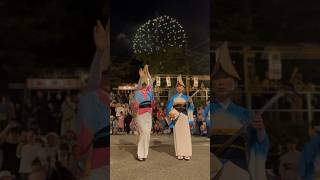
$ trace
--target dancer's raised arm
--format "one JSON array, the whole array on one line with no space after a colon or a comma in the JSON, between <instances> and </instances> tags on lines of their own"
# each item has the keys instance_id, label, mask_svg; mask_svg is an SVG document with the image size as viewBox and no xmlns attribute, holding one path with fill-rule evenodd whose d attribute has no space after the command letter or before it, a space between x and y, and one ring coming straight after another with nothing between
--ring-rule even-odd
<instances>
[{"instance_id":1,"label":"dancer's raised arm","mask_svg":"<svg viewBox=\"0 0 320 180\"><path fill-rule=\"evenodd\" d=\"M92 62L90 68L88 79L87 90L91 90L99 88L101 84L101 78L102 72L106 71L109 67L110 63L110 38L109 40L110 34L110 24L109 26L110 20L108 23L105 28L103 26L99 20L97 20L97 24L94 28L93 33L96 50L93 61Z\"/></svg>"}]
</instances>

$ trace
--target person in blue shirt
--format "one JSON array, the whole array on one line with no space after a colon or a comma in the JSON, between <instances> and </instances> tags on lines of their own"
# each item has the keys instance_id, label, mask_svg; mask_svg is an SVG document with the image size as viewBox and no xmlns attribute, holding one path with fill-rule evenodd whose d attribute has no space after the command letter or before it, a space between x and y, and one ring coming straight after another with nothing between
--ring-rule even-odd
<instances>
[{"instance_id":1,"label":"person in blue shirt","mask_svg":"<svg viewBox=\"0 0 320 180\"><path fill-rule=\"evenodd\" d=\"M309 128L309 135L311 138L304 146L299 164L299 175L302 180L316 180L320 179L320 121L318 120L313 120Z\"/></svg>"},{"instance_id":2,"label":"person in blue shirt","mask_svg":"<svg viewBox=\"0 0 320 180\"><path fill-rule=\"evenodd\" d=\"M192 153L191 131L190 130L189 123L192 121L194 108L192 98L185 95L183 93L185 86L182 79L180 74L177 79L176 89L178 93L171 97L167 105L167 116L174 121L169 125L173 126L174 137L175 153L178 160L186 159L184 160L190 160Z\"/></svg>"},{"instance_id":3,"label":"person in blue shirt","mask_svg":"<svg viewBox=\"0 0 320 180\"><path fill-rule=\"evenodd\" d=\"M212 76L214 100L210 103L210 112L211 122L208 124L211 130L211 138L210 140L212 156L216 156L213 159L219 158L220 163L216 163L216 167L221 165L222 169L216 168L214 163L212 169L211 174L215 174L213 171L219 170L219 178L224 179L262 180L266 180L265 167L265 163L269 146L269 140L266 133L262 117L257 115L254 115L247 109L238 105L232 101L232 97L235 90L240 77L232 63L227 44L226 42L216 50L216 62L213 71ZM251 124L242 135L237 138L226 150L219 154L215 154L223 145L247 123Z\"/></svg>"}]
</instances>

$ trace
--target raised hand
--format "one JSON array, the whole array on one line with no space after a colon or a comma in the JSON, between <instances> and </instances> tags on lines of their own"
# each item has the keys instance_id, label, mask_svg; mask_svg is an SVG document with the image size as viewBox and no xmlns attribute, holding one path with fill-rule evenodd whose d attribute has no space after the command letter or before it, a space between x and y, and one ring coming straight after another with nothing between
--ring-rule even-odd
<instances>
[{"instance_id":1,"label":"raised hand","mask_svg":"<svg viewBox=\"0 0 320 180\"><path fill-rule=\"evenodd\" d=\"M148 74L149 73L148 66L147 64L145 65L143 70L145 74Z\"/></svg>"},{"instance_id":2,"label":"raised hand","mask_svg":"<svg viewBox=\"0 0 320 180\"><path fill-rule=\"evenodd\" d=\"M97 20L97 23L95 27L94 28L94 40L96 48L96 50L102 52L106 52L110 47L110 19L108 22L106 26L107 27L103 27L103 26L100 20Z\"/></svg>"},{"instance_id":3,"label":"raised hand","mask_svg":"<svg viewBox=\"0 0 320 180\"><path fill-rule=\"evenodd\" d=\"M144 77L145 75L144 71L143 71L140 67L139 72L140 77Z\"/></svg>"}]
</instances>

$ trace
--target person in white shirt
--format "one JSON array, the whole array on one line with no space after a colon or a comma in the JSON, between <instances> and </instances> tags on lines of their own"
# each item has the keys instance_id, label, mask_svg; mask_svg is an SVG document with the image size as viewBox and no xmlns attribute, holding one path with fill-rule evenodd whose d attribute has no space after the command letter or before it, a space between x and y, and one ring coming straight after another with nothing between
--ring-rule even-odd
<instances>
[{"instance_id":1,"label":"person in white shirt","mask_svg":"<svg viewBox=\"0 0 320 180\"><path fill-rule=\"evenodd\" d=\"M45 150L37 143L36 142L36 131L32 129L30 129L29 131L28 129L27 139L27 143L22 143L18 145L17 151L16 153L18 158L20 158L20 162L19 173L20 173L23 180L27 179L32 170L31 166L34 159L38 158L45 167L47 165L46 156Z\"/></svg>"},{"instance_id":2,"label":"person in white shirt","mask_svg":"<svg viewBox=\"0 0 320 180\"><path fill-rule=\"evenodd\" d=\"M297 180L298 178L298 171L300 155L301 154L298 150L297 152L297 144L295 140L289 140L287 144L287 146L288 152L281 157L280 160L280 172L282 180Z\"/></svg>"}]
</instances>

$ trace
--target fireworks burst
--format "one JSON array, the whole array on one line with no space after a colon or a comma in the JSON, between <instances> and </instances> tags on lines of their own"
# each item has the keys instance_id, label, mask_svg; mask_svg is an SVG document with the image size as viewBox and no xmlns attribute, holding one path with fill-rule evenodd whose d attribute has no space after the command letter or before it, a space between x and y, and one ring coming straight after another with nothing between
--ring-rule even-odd
<instances>
[{"instance_id":1,"label":"fireworks burst","mask_svg":"<svg viewBox=\"0 0 320 180\"><path fill-rule=\"evenodd\" d=\"M168 16L161 16L154 19L148 21L138 28L134 36L133 41L133 49L135 54L139 54L144 53L150 54L154 52L166 52L168 48L172 47L176 47L183 48L186 46L186 34L184 29L180 23L175 19Z\"/></svg>"}]
</instances>

